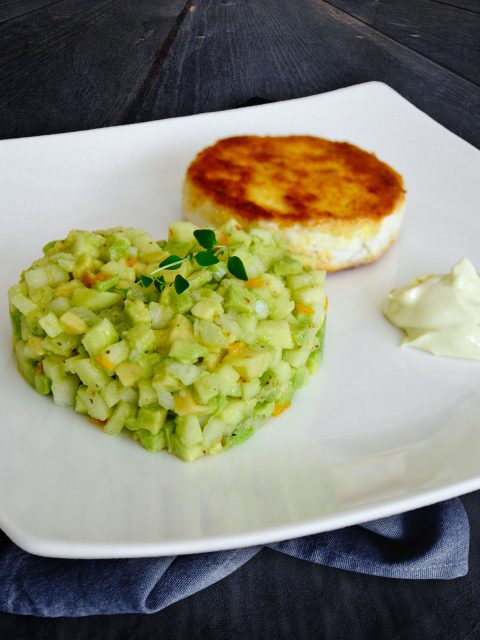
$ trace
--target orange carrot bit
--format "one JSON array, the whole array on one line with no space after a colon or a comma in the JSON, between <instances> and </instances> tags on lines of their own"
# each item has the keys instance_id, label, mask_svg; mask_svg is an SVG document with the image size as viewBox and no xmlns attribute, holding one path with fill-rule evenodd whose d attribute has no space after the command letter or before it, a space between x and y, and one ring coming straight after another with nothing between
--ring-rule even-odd
<instances>
[{"instance_id":1,"label":"orange carrot bit","mask_svg":"<svg viewBox=\"0 0 480 640\"><path fill-rule=\"evenodd\" d=\"M84 271L81 276L80 279L84 285L88 287L92 287L97 281L95 275L87 271Z\"/></svg>"},{"instance_id":2,"label":"orange carrot bit","mask_svg":"<svg viewBox=\"0 0 480 640\"><path fill-rule=\"evenodd\" d=\"M96 418L90 417L89 420L89 422L97 426L98 426L102 427L106 425L107 421L108 420L100 420Z\"/></svg>"},{"instance_id":3,"label":"orange carrot bit","mask_svg":"<svg viewBox=\"0 0 480 640\"><path fill-rule=\"evenodd\" d=\"M135 266L137 262L137 258L135 257L131 257L126 260L127 267L133 267Z\"/></svg>"},{"instance_id":4,"label":"orange carrot bit","mask_svg":"<svg viewBox=\"0 0 480 640\"><path fill-rule=\"evenodd\" d=\"M241 342L232 342L228 347L229 351L232 353L233 353L237 352L243 348L243 343Z\"/></svg>"},{"instance_id":5,"label":"orange carrot bit","mask_svg":"<svg viewBox=\"0 0 480 640\"><path fill-rule=\"evenodd\" d=\"M99 273L95 275L95 282L99 282L107 280L112 276L110 276L104 273Z\"/></svg>"},{"instance_id":6,"label":"orange carrot bit","mask_svg":"<svg viewBox=\"0 0 480 640\"><path fill-rule=\"evenodd\" d=\"M113 364L107 359L100 356L96 356L96 361L106 369L111 370L113 369Z\"/></svg>"},{"instance_id":7,"label":"orange carrot bit","mask_svg":"<svg viewBox=\"0 0 480 640\"><path fill-rule=\"evenodd\" d=\"M38 362L34 368L34 372L37 373L43 373L43 366L41 362Z\"/></svg>"},{"instance_id":8,"label":"orange carrot bit","mask_svg":"<svg viewBox=\"0 0 480 640\"><path fill-rule=\"evenodd\" d=\"M264 283L262 279L260 278L251 278L245 282L245 287L248 289L258 288L262 287Z\"/></svg>"},{"instance_id":9,"label":"orange carrot bit","mask_svg":"<svg viewBox=\"0 0 480 640\"><path fill-rule=\"evenodd\" d=\"M278 416L291 406L291 402L286 402L288 403L276 403L274 409L272 413L273 416Z\"/></svg>"},{"instance_id":10,"label":"orange carrot bit","mask_svg":"<svg viewBox=\"0 0 480 640\"><path fill-rule=\"evenodd\" d=\"M295 307L296 311L309 315L314 315L315 311L311 306L298 303Z\"/></svg>"}]
</instances>

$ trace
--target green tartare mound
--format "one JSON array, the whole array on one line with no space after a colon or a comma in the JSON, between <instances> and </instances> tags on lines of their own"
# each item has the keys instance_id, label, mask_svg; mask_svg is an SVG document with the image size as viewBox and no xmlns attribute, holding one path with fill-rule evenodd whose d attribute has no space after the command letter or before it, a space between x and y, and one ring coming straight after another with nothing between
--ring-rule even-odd
<instances>
[{"instance_id":1,"label":"green tartare mound","mask_svg":"<svg viewBox=\"0 0 480 640\"><path fill-rule=\"evenodd\" d=\"M44 248L44 256L22 273L19 283L8 290L15 352L20 372L34 389L44 395L52 394L56 405L72 407L110 434L126 433L150 451L165 450L187 461L218 452L248 438L269 417L278 415L289 406L294 393L318 367L321 359L326 311L325 272L312 270L284 251L275 234L260 228L242 232L233 220L216 231L200 230L188 221L171 224L167 241L156 241L146 232L131 228L115 228L98 232L72 230L64 240L50 242Z\"/></svg>"}]
</instances>

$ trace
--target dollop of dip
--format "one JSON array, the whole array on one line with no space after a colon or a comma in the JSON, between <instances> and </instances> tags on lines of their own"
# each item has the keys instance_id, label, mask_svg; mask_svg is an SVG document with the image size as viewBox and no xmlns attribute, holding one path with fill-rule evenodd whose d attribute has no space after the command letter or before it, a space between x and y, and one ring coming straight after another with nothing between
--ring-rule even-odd
<instances>
[{"instance_id":1,"label":"dollop of dip","mask_svg":"<svg viewBox=\"0 0 480 640\"><path fill-rule=\"evenodd\" d=\"M427 351L435 355L480 360L480 279L471 262L465 257L453 267L450 273L445 275L429 274L416 278L403 288L394 289L389 293L384 312L389 321L404 331L406 335L401 345L413 347Z\"/></svg>"}]
</instances>

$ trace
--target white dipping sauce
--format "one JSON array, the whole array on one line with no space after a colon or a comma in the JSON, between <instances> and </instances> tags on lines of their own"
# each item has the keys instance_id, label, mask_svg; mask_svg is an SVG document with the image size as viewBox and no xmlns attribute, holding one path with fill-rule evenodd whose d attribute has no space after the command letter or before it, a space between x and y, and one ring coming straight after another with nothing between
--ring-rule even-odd
<instances>
[{"instance_id":1,"label":"white dipping sauce","mask_svg":"<svg viewBox=\"0 0 480 640\"><path fill-rule=\"evenodd\" d=\"M418 348L436 355L480 360L480 279L471 262L465 258L454 266L449 274L445 275L430 274L416 278L404 287L392 290L389 294L384 310L386 317L394 324L406 333L402 345Z\"/></svg>"}]
</instances>

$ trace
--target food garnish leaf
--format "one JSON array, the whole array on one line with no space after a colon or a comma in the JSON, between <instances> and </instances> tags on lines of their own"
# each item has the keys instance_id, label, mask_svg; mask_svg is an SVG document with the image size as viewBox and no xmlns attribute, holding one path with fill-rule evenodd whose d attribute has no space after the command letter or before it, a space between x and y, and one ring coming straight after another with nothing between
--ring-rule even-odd
<instances>
[{"instance_id":1,"label":"food garnish leaf","mask_svg":"<svg viewBox=\"0 0 480 640\"><path fill-rule=\"evenodd\" d=\"M145 275L140 275L137 281L140 285L141 286L146 288L147 287L151 285L153 281L153 278L150 277Z\"/></svg>"},{"instance_id":2,"label":"food garnish leaf","mask_svg":"<svg viewBox=\"0 0 480 640\"><path fill-rule=\"evenodd\" d=\"M194 236L199 244L206 249L210 249L214 247L217 242L215 234L211 229L198 229L193 232Z\"/></svg>"},{"instance_id":3,"label":"food garnish leaf","mask_svg":"<svg viewBox=\"0 0 480 640\"><path fill-rule=\"evenodd\" d=\"M175 290L179 295L183 292L190 286L188 281L179 274L177 274L174 281L174 286Z\"/></svg>"},{"instance_id":4,"label":"food garnish leaf","mask_svg":"<svg viewBox=\"0 0 480 640\"><path fill-rule=\"evenodd\" d=\"M166 282L164 277L162 276L159 277L154 279L154 284L156 288L159 292L162 292L166 286Z\"/></svg>"},{"instance_id":5,"label":"food garnish leaf","mask_svg":"<svg viewBox=\"0 0 480 640\"><path fill-rule=\"evenodd\" d=\"M236 277L241 280L248 281L248 276L245 269L244 265L241 259L237 256L229 256L227 263L227 267L229 272Z\"/></svg>"},{"instance_id":6,"label":"food garnish leaf","mask_svg":"<svg viewBox=\"0 0 480 640\"><path fill-rule=\"evenodd\" d=\"M184 259L179 256L175 255L170 255L162 261L159 265L159 269L164 269L175 270L179 268L184 261Z\"/></svg>"},{"instance_id":7,"label":"food garnish leaf","mask_svg":"<svg viewBox=\"0 0 480 640\"><path fill-rule=\"evenodd\" d=\"M209 251L200 251L195 255L195 259L200 266L210 266L218 263L219 259L213 253Z\"/></svg>"}]
</instances>

